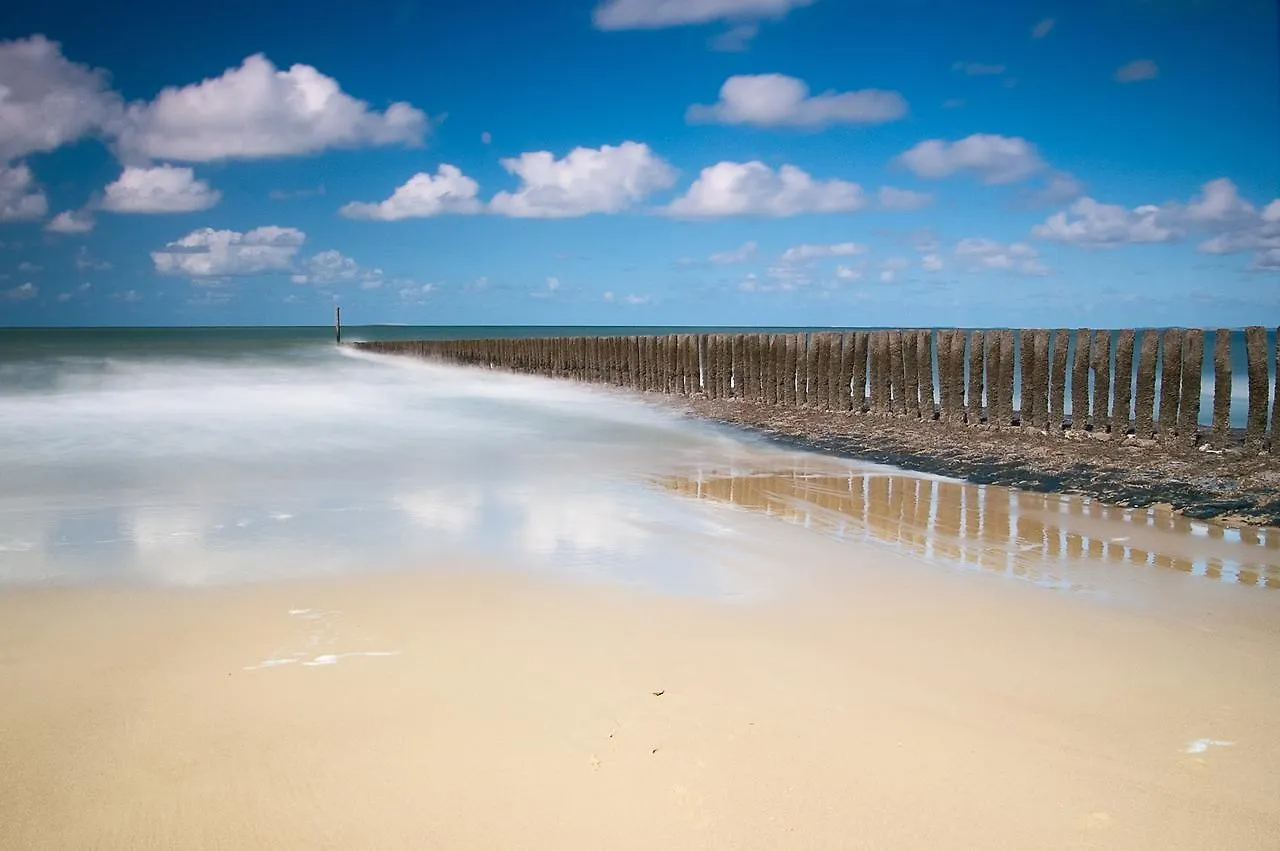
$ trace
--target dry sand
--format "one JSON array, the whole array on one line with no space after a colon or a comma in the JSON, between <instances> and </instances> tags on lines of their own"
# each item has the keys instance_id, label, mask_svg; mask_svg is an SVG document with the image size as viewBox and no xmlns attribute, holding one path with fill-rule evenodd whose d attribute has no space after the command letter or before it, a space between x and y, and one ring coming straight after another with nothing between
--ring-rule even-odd
<instances>
[{"instance_id":1,"label":"dry sand","mask_svg":"<svg viewBox=\"0 0 1280 851\"><path fill-rule=\"evenodd\" d=\"M778 600L748 604L651 596L600 585L543 582L476 568L194 591L134 588L26 589L0 593L0 847L7 849L171 848L376 849L788 849L1275 848L1280 834L1280 632L1272 593L1202 581L1169 570L1141 602L1110 603L979 573L968 574L848 545L817 541L791 555L798 582Z\"/></svg>"}]
</instances>

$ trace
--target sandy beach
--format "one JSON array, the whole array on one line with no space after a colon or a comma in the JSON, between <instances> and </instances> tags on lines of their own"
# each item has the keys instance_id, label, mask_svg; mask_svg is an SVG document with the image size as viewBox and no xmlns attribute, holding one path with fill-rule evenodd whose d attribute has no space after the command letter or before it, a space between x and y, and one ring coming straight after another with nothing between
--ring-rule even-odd
<instances>
[{"instance_id":1,"label":"sandy beach","mask_svg":"<svg viewBox=\"0 0 1280 851\"><path fill-rule=\"evenodd\" d=\"M1280 831L1280 743L1273 717L1280 700L1280 641L1270 595L1163 571L1142 599L1109 603L825 540L778 524L778 535L759 538L766 559L793 554L789 592L771 601L738 603L641 593L606 584L538 580L490 566L190 590L137 587L27 588L0 593L0 764L0 848L919 848L1268 848Z\"/></svg>"}]
</instances>

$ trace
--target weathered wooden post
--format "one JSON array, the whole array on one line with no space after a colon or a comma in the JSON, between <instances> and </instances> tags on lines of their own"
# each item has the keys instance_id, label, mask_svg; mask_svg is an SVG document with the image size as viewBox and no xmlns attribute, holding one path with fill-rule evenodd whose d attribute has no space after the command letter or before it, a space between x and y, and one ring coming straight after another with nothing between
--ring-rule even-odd
<instances>
[{"instance_id":1,"label":"weathered wooden post","mask_svg":"<svg viewBox=\"0 0 1280 851\"><path fill-rule=\"evenodd\" d=\"M984 331L976 330L970 333L968 355L968 380L966 414L966 422L972 425L979 425L983 419L984 363Z\"/></svg>"},{"instance_id":2,"label":"weathered wooden post","mask_svg":"<svg viewBox=\"0 0 1280 851\"><path fill-rule=\"evenodd\" d=\"M773 379L775 384L774 397L774 405L785 405L786 393L785 383L786 379L786 336L782 334L775 334L772 339L771 346L771 359L773 363Z\"/></svg>"},{"instance_id":3,"label":"weathered wooden post","mask_svg":"<svg viewBox=\"0 0 1280 851\"><path fill-rule=\"evenodd\" d=\"M939 402L939 422L950 422L954 415L955 407L952 397L953 383L951 379L952 367L952 337L956 331L950 329L937 329L937 378Z\"/></svg>"},{"instance_id":4,"label":"weathered wooden post","mask_svg":"<svg viewBox=\"0 0 1280 851\"><path fill-rule=\"evenodd\" d=\"M986 347L985 366L987 393L987 400L986 409L988 426L994 427L998 425L1002 411L1003 401L1000 396L1001 388L1000 376L1001 372L1001 357L1000 334L999 330L988 330L984 335Z\"/></svg>"},{"instance_id":5,"label":"weathered wooden post","mask_svg":"<svg viewBox=\"0 0 1280 851\"><path fill-rule=\"evenodd\" d=\"M1272 407L1272 413L1270 427L1270 433L1269 452L1273 454L1280 454L1280 326L1276 330L1274 389Z\"/></svg>"},{"instance_id":6,"label":"weathered wooden post","mask_svg":"<svg viewBox=\"0 0 1280 851\"><path fill-rule=\"evenodd\" d=\"M1159 333L1150 329L1140 332L1138 365L1134 409L1134 420L1135 438L1150 439L1154 433L1155 387L1159 340Z\"/></svg>"},{"instance_id":7,"label":"weathered wooden post","mask_svg":"<svg viewBox=\"0 0 1280 851\"><path fill-rule=\"evenodd\" d=\"M1070 341L1070 331L1066 329L1058 329L1053 332L1052 343L1052 366L1050 377L1049 425L1051 433L1061 435L1066 419L1066 394Z\"/></svg>"},{"instance_id":8,"label":"weathered wooden post","mask_svg":"<svg viewBox=\"0 0 1280 851\"><path fill-rule=\"evenodd\" d=\"M952 420L959 423L964 423L964 413L966 409L965 396L965 364L967 335L964 331L959 329L952 331L951 342L951 373L950 380L952 385L951 396L953 405Z\"/></svg>"},{"instance_id":9,"label":"weathered wooden post","mask_svg":"<svg viewBox=\"0 0 1280 851\"><path fill-rule=\"evenodd\" d=\"M784 335L785 357L782 379L783 401L786 406L794 408L797 404L797 375L798 342L797 335L793 334Z\"/></svg>"},{"instance_id":10,"label":"weathered wooden post","mask_svg":"<svg viewBox=\"0 0 1280 851\"><path fill-rule=\"evenodd\" d=\"M841 340L841 358L838 389L837 410L848 411L855 409L855 400L852 387L855 351L855 335L851 333L844 333Z\"/></svg>"},{"instance_id":11,"label":"weathered wooden post","mask_svg":"<svg viewBox=\"0 0 1280 851\"><path fill-rule=\"evenodd\" d=\"M1214 372L1215 378L1212 423L1212 441L1216 448L1223 448L1229 443L1231 398L1232 394L1232 369L1230 352L1231 336L1231 329L1219 328L1214 333Z\"/></svg>"},{"instance_id":12,"label":"weathered wooden post","mask_svg":"<svg viewBox=\"0 0 1280 851\"><path fill-rule=\"evenodd\" d=\"M341 310L340 306L335 306L335 338L337 344L341 344L342 333L341 324Z\"/></svg>"},{"instance_id":13,"label":"weathered wooden post","mask_svg":"<svg viewBox=\"0 0 1280 851\"><path fill-rule=\"evenodd\" d=\"M889 403L890 413L895 415L905 413L905 375L903 345L903 336L901 330L895 330L888 331L889 343L890 396Z\"/></svg>"},{"instance_id":14,"label":"weathered wooden post","mask_svg":"<svg viewBox=\"0 0 1280 851\"><path fill-rule=\"evenodd\" d=\"M1161 375L1158 432L1161 440L1172 440L1177 432L1177 418L1181 389L1182 349L1183 333L1181 329L1169 329L1164 332L1161 362Z\"/></svg>"},{"instance_id":15,"label":"weathered wooden post","mask_svg":"<svg viewBox=\"0 0 1280 851\"><path fill-rule=\"evenodd\" d=\"M1077 329L1075 333L1075 348L1073 354L1071 385L1072 404L1071 409L1071 430L1078 433L1086 430L1088 426L1090 352L1092 341L1092 332L1088 329Z\"/></svg>"},{"instance_id":16,"label":"weathered wooden post","mask_svg":"<svg viewBox=\"0 0 1280 851\"><path fill-rule=\"evenodd\" d=\"M1268 383L1268 365L1266 331L1262 326L1250 326L1245 329L1244 334L1247 364L1248 396L1248 403L1245 434L1245 446L1251 450L1263 449L1267 429Z\"/></svg>"},{"instance_id":17,"label":"weathered wooden post","mask_svg":"<svg viewBox=\"0 0 1280 851\"><path fill-rule=\"evenodd\" d=\"M1183 360L1178 421L1178 430L1179 442L1192 446L1196 445L1198 434L1198 422L1201 405L1204 343L1204 333L1202 329L1190 329L1184 333L1183 352Z\"/></svg>"},{"instance_id":18,"label":"weathered wooden post","mask_svg":"<svg viewBox=\"0 0 1280 851\"><path fill-rule=\"evenodd\" d=\"M807 405L808 400L809 362L808 350L809 346L808 334L801 333L795 335L796 351L796 406L801 407Z\"/></svg>"},{"instance_id":19,"label":"weathered wooden post","mask_svg":"<svg viewBox=\"0 0 1280 851\"><path fill-rule=\"evenodd\" d=\"M1111 420L1112 431L1122 438L1127 434L1131 423L1130 412L1133 392L1133 375L1135 331L1131 329L1120 330L1117 338L1115 362L1115 386Z\"/></svg>"},{"instance_id":20,"label":"weathered wooden post","mask_svg":"<svg viewBox=\"0 0 1280 851\"><path fill-rule=\"evenodd\" d=\"M824 371L825 375L824 384L827 393L824 403L824 408L831 410L841 410L839 398L839 382L842 362L841 341L841 335L836 333L826 333L825 336L827 352L827 365Z\"/></svg>"},{"instance_id":21,"label":"weathered wooden post","mask_svg":"<svg viewBox=\"0 0 1280 851\"><path fill-rule=\"evenodd\" d=\"M810 403L811 407L822 409L826 408L829 397L829 383L830 349L826 334L816 334L811 337L814 356L813 360L814 368L811 374L811 386Z\"/></svg>"},{"instance_id":22,"label":"weathered wooden post","mask_svg":"<svg viewBox=\"0 0 1280 851\"><path fill-rule=\"evenodd\" d=\"M1050 331L1037 328L1032 334L1032 347L1033 353L1030 412L1031 424L1034 428L1042 430L1048 428L1048 401L1050 366L1049 353Z\"/></svg>"},{"instance_id":23,"label":"weathered wooden post","mask_svg":"<svg viewBox=\"0 0 1280 851\"><path fill-rule=\"evenodd\" d=\"M1093 389L1093 405L1092 422L1094 431L1109 432L1109 418L1111 381L1110 369L1111 353L1111 340L1110 331L1102 330L1095 332L1092 351Z\"/></svg>"},{"instance_id":24,"label":"weathered wooden post","mask_svg":"<svg viewBox=\"0 0 1280 851\"><path fill-rule=\"evenodd\" d=\"M914 329L903 332L902 339L902 356L905 374L905 413L909 418L921 419L921 412L919 384L918 334Z\"/></svg>"},{"instance_id":25,"label":"weathered wooden post","mask_svg":"<svg viewBox=\"0 0 1280 851\"><path fill-rule=\"evenodd\" d=\"M1014 353L1014 339L1012 330L1007 329L999 331L1001 354L1000 371L1001 389L1000 394L1002 401L1001 426L1008 426L1012 424Z\"/></svg>"},{"instance_id":26,"label":"weathered wooden post","mask_svg":"<svg viewBox=\"0 0 1280 851\"><path fill-rule=\"evenodd\" d=\"M935 406L935 387L933 365L933 332L929 330L922 330L917 332L917 371L920 384L920 400L922 420L933 421L936 413Z\"/></svg>"},{"instance_id":27,"label":"weathered wooden post","mask_svg":"<svg viewBox=\"0 0 1280 851\"><path fill-rule=\"evenodd\" d=\"M876 383L875 391L879 400L875 407L877 413L886 414L891 412L891 394L892 374L889 330L876 331L875 348L872 353L872 360L873 372Z\"/></svg>"},{"instance_id":28,"label":"weathered wooden post","mask_svg":"<svg viewBox=\"0 0 1280 851\"><path fill-rule=\"evenodd\" d=\"M720 398L728 399L733 397L733 335L719 335L719 356Z\"/></svg>"},{"instance_id":29,"label":"weathered wooden post","mask_svg":"<svg viewBox=\"0 0 1280 851\"><path fill-rule=\"evenodd\" d=\"M1018 422L1020 427L1026 428L1032 425L1031 409L1032 405L1035 362L1034 343L1032 331L1022 329L1017 332L1019 348L1019 391Z\"/></svg>"}]
</instances>

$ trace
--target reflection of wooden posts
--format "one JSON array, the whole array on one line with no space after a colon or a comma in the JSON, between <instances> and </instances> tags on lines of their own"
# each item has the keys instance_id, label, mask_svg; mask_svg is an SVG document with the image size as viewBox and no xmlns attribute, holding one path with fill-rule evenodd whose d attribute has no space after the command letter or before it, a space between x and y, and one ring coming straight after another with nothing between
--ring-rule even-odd
<instances>
[{"instance_id":1,"label":"reflection of wooden posts","mask_svg":"<svg viewBox=\"0 0 1280 851\"><path fill-rule=\"evenodd\" d=\"M958 330L953 331L950 343L951 347L951 374L950 379L952 387L951 394L954 409L952 415L952 421L959 423L964 422L964 413L966 408L965 397L965 364L967 335L965 331Z\"/></svg>"},{"instance_id":2,"label":"reflection of wooden posts","mask_svg":"<svg viewBox=\"0 0 1280 851\"><path fill-rule=\"evenodd\" d=\"M984 333L985 345L985 375L987 394L986 405L987 425L993 427L997 425L999 421L1002 402L999 395L1000 389L1001 353L999 335L999 330L989 330Z\"/></svg>"},{"instance_id":3,"label":"reflection of wooden posts","mask_svg":"<svg viewBox=\"0 0 1280 851\"><path fill-rule=\"evenodd\" d=\"M1246 327L1244 334L1247 364L1248 390L1248 403L1245 436L1245 446L1254 450L1261 449L1265 440L1268 396L1268 365L1266 332L1264 328L1259 326Z\"/></svg>"},{"instance_id":4,"label":"reflection of wooden posts","mask_svg":"<svg viewBox=\"0 0 1280 851\"><path fill-rule=\"evenodd\" d=\"M921 415L919 376L918 335L915 330L904 331L902 338L902 354L905 376L905 412L909 418L920 419Z\"/></svg>"},{"instance_id":5,"label":"reflection of wooden posts","mask_svg":"<svg viewBox=\"0 0 1280 851\"><path fill-rule=\"evenodd\" d=\"M1048 427L1048 400L1050 364L1049 357L1049 330L1035 330L1032 334L1032 349L1033 353L1031 390L1032 396L1030 407L1031 413L1031 424L1034 428L1042 430Z\"/></svg>"},{"instance_id":6,"label":"reflection of wooden posts","mask_svg":"<svg viewBox=\"0 0 1280 851\"><path fill-rule=\"evenodd\" d=\"M1162 351L1158 432L1161 440L1170 440L1176 435L1181 386L1182 346L1182 331L1178 329L1169 329L1164 332Z\"/></svg>"},{"instance_id":7,"label":"reflection of wooden posts","mask_svg":"<svg viewBox=\"0 0 1280 851\"><path fill-rule=\"evenodd\" d=\"M1020 358L1018 420L1019 425L1025 428L1032 425L1031 409L1032 405L1035 361L1033 333L1027 329L1018 330L1019 354Z\"/></svg>"},{"instance_id":8,"label":"reflection of wooden posts","mask_svg":"<svg viewBox=\"0 0 1280 851\"><path fill-rule=\"evenodd\" d=\"M1135 332L1132 328L1119 331L1116 345L1114 402L1112 407L1111 426L1113 432L1123 437L1129 432L1131 419L1130 412L1133 393L1133 371Z\"/></svg>"},{"instance_id":9,"label":"reflection of wooden posts","mask_svg":"<svg viewBox=\"0 0 1280 851\"><path fill-rule=\"evenodd\" d=\"M1183 357L1178 422L1178 435L1180 443L1195 446L1198 435L1198 422L1201 405L1204 341L1204 332L1200 329L1192 329L1185 332L1183 346Z\"/></svg>"},{"instance_id":10,"label":"reflection of wooden posts","mask_svg":"<svg viewBox=\"0 0 1280 851\"><path fill-rule=\"evenodd\" d=\"M1087 428L1089 399L1089 373L1092 332L1088 329L1076 329L1071 380L1071 428L1073 432L1082 432Z\"/></svg>"},{"instance_id":11,"label":"reflection of wooden posts","mask_svg":"<svg viewBox=\"0 0 1280 851\"><path fill-rule=\"evenodd\" d=\"M968 362L968 378L966 420L970 425L977 425L982 421L983 397L984 384L983 380L984 362L984 331L972 331L969 339Z\"/></svg>"},{"instance_id":12,"label":"reflection of wooden posts","mask_svg":"<svg viewBox=\"0 0 1280 851\"><path fill-rule=\"evenodd\" d=\"M1104 433L1109 431L1109 425L1111 378L1110 372L1111 350L1111 331L1101 330L1095 332L1092 351L1093 397L1092 423L1094 431Z\"/></svg>"},{"instance_id":13,"label":"reflection of wooden posts","mask_svg":"<svg viewBox=\"0 0 1280 851\"><path fill-rule=\"evenodd\" d=\"M1226 446L1229 441L1231 397L1232 393L1232 370L1230 353L1231 333L1230 329L1220 328L1214 332L1214 395L1212 421L1212 442L1218 449Z\"/></svg>"},{"instance_id":14,"label":"reflection of wooden posts","mask_svg":"<svg viewBox=\"0 0 1280 851\"><path fill-rule=\"evenodd\" d=\"M1000 363L1000 378L1001 386L1000 395L1002 400L1001 421L1000 426L1009 426L1012 422L1013 397L1014 353L1014 338L1013 331L1006 329L999 332L1001 356Z\"/></svg>"},{"instance_id":15,"label":"reflection of wooden posts","mask_svg":"<svg viewBox=\"0 0 1280 851\"><path fill-rule=\"evenodd\" d=\"M905 377L903 345L903 336L901 330L890 330L889 334L890 406L890 412L895 415L905 413L905 390L904 385Z\"/></svg>"},{"instance_id":16,"label":"reflection of wooden posts","mask_svg":"<svg viewBox=\"0 0 1280 851\"><path fill-rule=\"evenodd\" d=\"M853 356L851 390L851 406L854 411L861 413L867 409L867 376L868 354L870 342L869 332L859 331L853 334Z\"/></svg>"},{"instance_id":17,"label":"reflection of wooden posts","mask_svg":"<svg viewBox=\"0 0 1280 851\"><path fill-rule=\"evenodd\" d=\"M1135 437L1146 439L1151 438L1154 432L1155 388L1159 340L1159 333L1153 330L1146 330L1141 332L1139 343L1139 352L1134 412Z\"/></svg>"},{"instance_id":18,"label":"reflection of wooden posts","mask_svg":"<svg viewBox=\"0 0 1280 851\"><path fill-rule=\"evenodd\" d=\"M1050 376L1049 422L1050 431L1055 434L1062 434L1066 417L1066 394L1070 340L1070 331L1066 329L1058 329L1053 332L1052 345L1052 366Z\"/></svg>"}]
</instances>

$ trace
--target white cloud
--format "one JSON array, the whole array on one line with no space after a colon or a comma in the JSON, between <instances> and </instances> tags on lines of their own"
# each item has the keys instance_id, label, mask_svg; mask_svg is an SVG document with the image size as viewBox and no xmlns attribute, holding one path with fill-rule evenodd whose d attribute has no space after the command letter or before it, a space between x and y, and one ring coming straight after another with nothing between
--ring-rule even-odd
<instances>
[{"instance_id":1,"label":"white cloud","mask_svg":"<svg viewBox=\"0 0 1280 851\"><path fill-rule=\"evenodd\" d=\"M431 283L426 283L419 286L406 287L399 290L398 295L401 300L408 301L413 301L419 304L425 303L426 298L432 294L436 288L435 284Z\"/></svg>"},{"instance_id":2,"label":"white cloud","mask_svg":"<svg viewBox=\"0 0 1280 851\"><path fill-rule=\"evenodd\" d=\"M153 102L131 104L117 129L121 151L128 157L202 162L229 159L251 159L309 154L327 149L398 144L420 145L429 126L426 114L407 103L397 101L381 112L343 92L337 81L302 63L280 71L262 54L254 54L220 76L182 87L164 88Z\"/></svg>"},{"instance_id":3,"label":"white cloud","mask_svg":"<svg viewBox=\"0 0 1280 851\"><path fill-rule=\"evenodd\" d=\"M512 217L545 218L566 218L598 213L615 213L623 211L656 190L668 188L675 183L676 171L645 144L628 141L616 146L604 145L597 149L578 147L559 160L547 151L522 153L519 157L502 159L501 163L506 170L520 178L521 184L515 192L498 192L488 205L493 213Z\"/></svg>"},{"instance_id":4,"label":"white cloud","mask_svg":"<svg viewBox=\"0 0 1280 851\"><path fill-rule=\"evenodd\" d=\"M305 238L304 232L293 228L273 226L263 226L244 233L227 230L199 229L151 254L157 272L163 274L188 275L194 277L238 276L288 271Z\"/></svg>"},{"instance_id":5,"label":"white cloud","mask_svg":"<svg viewBox=\"0 0 1280 851\"><path fill-rule=\"evenodd\" d=\"M415 174L386 200L374 203L352 202L345 205L338 211L346 218L386 221L428 217L444 214L470 214L482 211L482 205L477 199L479 187L476 181L466 176L456 166L441 164L435 176L422 172Z\"/></svg>"},{"instance_id":6,"label":"white cloud","mask_svg":"<svg viewBox=\"0 0 1280 851\"><path fill-rule=\"evenodd\" d=\"M1060 205L1074 200L1082 195L1084 190L1083 184L1070 173L1058 171L1054 171L1045 178L1042 187L1028 193L1025 197L1028 206L1039 207Z\"/></svg>"},{"instance_id":7,"label":"white cloud","mask_svg":"<svg viewBox=\"0 0 1280 851\"><path fill-rule=\"evenodd\" d=\"M113 292L110 298L127 303L135 303L142 300L141 294L135 289Z\"/></svg>"},{"instance_id":8,"label":"white cloud","mask_svg":"<svg viewBox=\"0 0 1280 851\"><path fill-rule=\"evenodd\" d=\"M48 206L47 199L43 192L36 184L33 175L28 167L21 163L9 166L0 163L0 221L22 221L42 218L47 212Z\"/></svg>"},{"instance_id":9,"label":"white cloud","mask_svg":"<svg viewBox=\"0 0 1280 851\"><path fill-rule=\"evenodd\" d=\"M844 265L838 265L835 270L835 275L838 280L845 281L856 281L862 278L864 273L862 269L855 268Z\"/></svg>"},{"instance_id":10,"label":"white cloud","mask_svg":"<svg viewBox=\"0 0 1280 851\"><path fill-rule=\"evenodd\" d=\"M215 205L221 199L221 193L211 188L207 182L196 179L191 168L161 165L152 167L127 166L117 179L106 187L102 208L109 211L121 213L178 213L205 210Z\"/></svg>"},{"instance_id":11,"label":"white cloud","mask_svg":"<svg viewBox=\"0 0 1280 851\"><path fill-rule=\"evenodd\" d=\"M709 46L712 50L720 52L743 52L747 50L751 42L759 34L759 25L754 22L745 22L733 26L710 40Z\"/></svg>"},{"instance_id":12,"label":"white cloud","mask_svg":"<svg viewBox=\"0 0 1280 851\"><path fill-rule=\"evenodd\" d=\"M487 131L483 131L481 134L481 140L482 144L488 145L492 143L492 137L491 133Z\"/></svg>"},{"instance_id":13,"label":"white cloud","mask_svg":"<svg viewBox=\"0 0 1280 851\"><path fill-rule=\"evenodd\" d=\"M614 303L621 302L630 305L641 305L651 302L651 296L647 295L630 294L623 296L617 296L613 291L606 291L602 297L603 301L610 303Z\"/></svg>"},{"instance_id":14,"label":"white cloud","mask_svg":"<svg viewBox=\"0 0 1280 851\"><path fill-rule=\"evenodd\" d=\"M1193 223L1210 227L1231 228L1250 223L1261 218L1254 206L1240 196L1237 188L1231 180L1226 178L1220 178L1205 183L1201 188L1200 195L1187 204L1185 211L1186 218ZM1273 201L1272 208L1277 205Z\"/></svg>"},{"instance_id":15,"label":"white cloud","mask_svg":"<svg viewBox=\"0 0 1280 851\"><path fill-rule=\"evenodd\" d=\"M1255 271L1280 271L1280 248L1272 248L1255 255L1250 268Z\"/></svg>"},{"instance_id":16,"label":"white cloud","mask_svg":"<svg viewBox=\"0 0 1280 851\"><path fill-rule=\"evenodd\" d=\"M45 230L50 232L68 234L80 234L89 232L94 228L95 222L92 216L84 211L62 211L55 216L45 226Z\"/></svg>"},{"instance_id":17,"label":"white cloud","mask_svg":"<svg viewBox=\"0 0 1280 851\"><path fill-rule=\"evenodd\" d=\"M33 153L50 151L98 130L120 113L120 99L109 87L105 72L67 61L62 55L60 45L39 34L28 38L0 43L0 163Z\"/></svg>"},{"instance_id":18,"label":"white cloud","mask_svg":"<svg viewBox=\"0 0 1280 851\"><path fill-rule=\"evenodd\" d=\"M920 209L932 203L933 198L931 194L885 186L878 191L878 200L881 208L889 210L913 210Z\"/></svg>"},{"instance_id":19,"label":"white cloud","mask_svg":"<svg viewBox=\"0 0 1280 851\"><path fill-rule=\"evenodd\" d=\"M810 5L817 0L604 0L593 11L593 20L596 27L603 30L654 29L705 23L718 20L734 22L783 17L790 9Z\"/></svg>"},{"instance_id":20,"label":"white cloud","mask_svg":"<svg viewBox=\"0 0 1280 851\"><path fill-rule=\"evenodd\" d=\"M560 289L561 284L557 277L547 277L545 280L545 288L541 288L530 292L530 297L541 298L549 298Z\"/></svg>"},{"instance_id":21,"label":"white cloud","mask_svg":"<svg viewBox=\"0 0 1280 851\"><path fill-rule=\"evenodd\" d=\"M325 286L358 283L365 289L375 289L381 286L384 279L384 274L381 269L362 267L352 258L346 256L335 250L327 250L313 255L300 263L298 271L291 276L291 282L299 284L309 284Z\"/></svg>"},{"instance_id":22,"label":"white cloud","mask_svg":"<svg viewBox=\"0 0 1280 851\"><path fill-rule=\"evenodd\" d=\"M43 267L29 261L23 261L18 264L17 269L19 272L26 273L31 273L41 271Z\"/></svg>"},{"instance_id":23,"label":"white cloud","mask_svg":"<svg viewBox=\"0 0 1280 851\"><path fill-rule=\"evenodd\" d=\"M102 271L112 269L112 263L97 259L90 255L86 246L81 245L76 254L75 261L75 265L78 270L89 270Z\"/></svg>"},{"instance_id":24,"label":"white cloud","mask_svg":"<svg viewBox=\"0 0 1280 851\"><path fill-rule=\"evenodd\" d=\"M784 263L793 263L802 262L814 259L839 256L853 256L863 254L870 250L867 246L850 242L822 245L804 244L786 249L781 258Z\"/></svg>"},{"instance_id":25,"label":"white cloud","mask_svg":"<svg viewBox=\"0 0 1280 851\"><path fill-rule=\"evenodd\" d=\"M968 76L990 76L1003 74L1007 66L995 64L987 64L976 62L957 61L953 64L952 69Z\"/></svg>"},{"instance_id":26,"label":"white cloud","mask_svg":"<svg viewBox=\"0 0 1280 851\"><path fill-rule=\"evenodd\" d=\"M35 298L39 292L39 288L30 282L27 282L19 286L4 291L0 291L0 296L10 301L23 301Z\"/></svg>"},{"instance_id":27,"label":"white cloud","mask_svg":"<svg viewBox=\"0 0 1280 851\"><path fill-rule=\"evenodd\" d=\"M784 165L776 172L758 160L745 163L722 162L704 169L685 194L664 208L667 214L675 217L702 218L751 215L774 217L783 217L809 213L830 213L855 211L866 205L862 190L857 184L839 180L815 180L803 170L791 165Z\"/></svg>"},{"instance_id":28,"label":"white cloud","mask_svg":"<svg viewBox=\"0 0 1280 851\"><path fill-rule=\"evenodd\" d=\"M973 272L988 269L1001 270L1016 274L1031 276L1040 276L1048 274L1048 268L1038 260L1038 251L1033 247L1025 243L1015 242L1006 245L987 238L967 238L959 241L954 248L954 255L959 265L967 271Z\"/></svg>"},{"instance_id":29,"label":"white cloud","mask_svg":"<svg viewBox=\"0 0 1280 851\"><path fill-rule=\"evenodd\" d=\"M922 141L896 159L920 177L932 179L943 178L962 171L974 172L987 184L1000 184L1014 182L1030 176L1046 167L1034 145L1019 137L1007 137L995 134L974 134L954 142L937 139Z\"/></svg>"},{"instance_id":30,"label":"white cloud","mask_svg":"<svg viewBox=\"0 0 1280 851\"><path fill-rule=\"evenodd\" d=\"M58 301L64 303L69 302L78 295L82 295L88 292L91 288L92 284L88 282L84 282L78 286L75 290L61 293L57 297Z\"/></svg>"},{"instance_id":31,"label":"white cloud","mask_svg":"<svg viewBox=\"0 0 1280 851\"><path fill-rule=\"evenodd\" d=\"M709 262L719 265L729 265L747 262L755 256L758 248L757 241L748 241L736 249L712 254L709 258Z\"/></svg>"},{"instance_id":32,"label":"white cloud","mask_svg":"<svg viewBox=\"0 0 1280 851\"><path fill-rule=\"evenodd\" d=\"M1179 230L1171 225L1159 206L1145 205L1131 210L1119 205L1103 204L1089 197L1083 197L1074 202L1067 211L1055 213L1043 223L1033 227L1032 235L1039 238L1069 243L1088 248L1109 248L1132 243L1160 243L1174 241L1181 236Z\"/></svg>"},{"instance_id":33,"label":"white cloud","mask_svg":"<svg viewBox=\"0 0 1280 851\"><path fill-rule=\"evenodd\" d=\"M1117 69L1114 75L1115 81L1121 83L1130 83L1154 79L1158 77L1159 73L1158 67L1154 61L1146 59L1141 59L1132 61Z\"/></svg>"},{"instance_id":34,"label":"white cloud","mask_svg":"<svg viewBox=\"0 0 1280 851\"><path fill-rule=\"evenodd\" d=\"M924 271L929 272L936 272L941 270L944 264L942 258L936 254L927 254L921 258L921 266Z\"/></svg>"},{"instance_id":35,"label":"white cloud","mask_svg":"<svg viewBox=\"0 0 1280 851\"><path fill-rule=\"evenodd\" d=\"M907 112L907 103L899 93L872 89L839 93L834 90L811 96L808 87L802 80L776 73L755 75L737 75L728 78L721 87L719 101L712 105L694 104L687 109L686 119L692 123L746 124L761 127L798 127L816 129L833 124L878 124L902 118Z\"/></svg>"},{"instance_id":36,"label":"white cloud","mask_svg":"<svg viewBox=\"0 0 1280 851\"><path fill-rule=\"evenodd\" d=\"M1033 39L1041 39L1045 37L1051 32L1055 25L1056 20L1051 17L1039 21L1032 29L1031 34Z\"/></svg>"}]
</instances>

